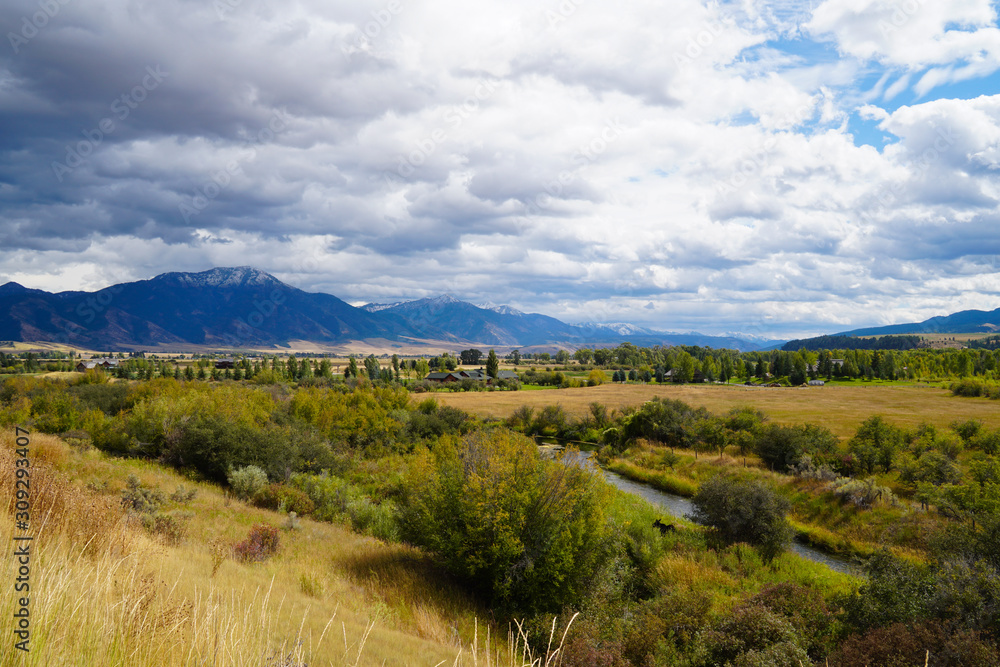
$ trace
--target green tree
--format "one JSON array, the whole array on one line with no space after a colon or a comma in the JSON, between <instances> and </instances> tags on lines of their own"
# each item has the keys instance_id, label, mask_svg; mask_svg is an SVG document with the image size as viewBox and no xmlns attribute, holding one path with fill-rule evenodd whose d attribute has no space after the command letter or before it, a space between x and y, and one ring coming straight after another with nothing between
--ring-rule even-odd
<instances>
[{"instance_id":1,"label":"green tree","mask_svg":"<svg viewBox=\"0 0 1000 667\"><path fill-rule=\"evenodd\" d=\"M372 354L371 354L363 360L366 374L370 380L375 381L379 379L380 377L381 366L377 358Z\"/></svg>"},{"instance_id":2,"label":"green tree","mask_svg":"<svg viewBox=\"0 0 1000 667\"><path fill-rule=\"evenodd\" d=\"M759 480L744 481L718 475L704 482L693 499L694 510L691 517L695 522L712 528L716 536L726 543L744 542L754 545L768 562L785 550L792 536L792 529L786 518L791 504Z\"/></svg>"},{"instance_id":3,"label":"green tree","mask_svg":"<svg viewBox=\"0 0 1000 667\"><path fill-rule=\"evenodd\" d=\"M521 355L519 350L515 349L511 352L510 356L512 363L516 366L520 364L521 360Z\"/></svg>"},{"instance_id":4,"label":"green tree","mask_svg":"<svg viewBox=\"0 0 1000 667\"><path fill-rule=\"evenodd\" d=\"M499 360L494 349L491 348L488 355L486 365L486 372L488 377L495 379L499 376Z\"/></svg>"},{"instance_id":5,"label":"green tree","mask_svg":"<svg viewBox=\"0 0 1000 667\"><path fill-rule=\"evenodd\" d=\"M460 354L461 363L464 365L478 365L483 357L483 353L477 349L469 349L467 350L463 350Z\"/></svg>"},{"instance_id":6,"label":"green tree","mask_svg":"<svg viewBox=\"0 0 1000 667\"><path fill-rule=\"evenodd\" d=\"M348 365L344 373L344 378L357 378L359 375L359 369L356 358L353 355L349 357Z\"/></svg>"},{"instance_id":7,"label":"green tree","mask_svg":"<svg viewBox=\"0 0 1000 667\"><path fill-rule=\"evenodd\" d=\"M437 555L449 570L466 581L489 602L522 613L560 610L566 605L578 602L602 559L605 524L602 509L606 487L591 469L575 464L571 458L560 462L543 461L533 440L502 430L472 433L454 447L443 441L435 448L435 458L424 457L415 463L402 517L405 537Z\"/></svg>"},{"instance_id":8,"label":"green tree","mask_svg":"<svg viewBox=\"0 0 1000 667\"><path fill-rule=\"evenodd\" d=\"M393 354L391 359L394 375L397 382L400 380L400 359L397 354Z\"/></svg>"}]
</instances>

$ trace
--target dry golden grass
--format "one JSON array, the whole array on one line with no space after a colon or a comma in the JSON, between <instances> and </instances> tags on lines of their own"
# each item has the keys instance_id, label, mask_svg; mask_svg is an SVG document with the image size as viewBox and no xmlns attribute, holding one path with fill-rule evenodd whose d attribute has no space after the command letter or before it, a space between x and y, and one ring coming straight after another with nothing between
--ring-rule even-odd
<instances>
[{"instance_id":1,"label":"dry golden grass","mask_svg":"<svg viewBox=\"0 0 1000 667\"><path fill-rule=\"evenodd\" d=\"M0 634L5 638L0 665L275 665L509 665L522 664L523 636L485 628L476 621L490 613L472 602L416 550L355 535L338 526L301 519L300 529L281 531L282 550L273 560L250 565L219 559L219 547L243 539L254 522L282 525L283 516L230 500L213 484L194 484L199 493L184 509L193 512L184 542L172 547L149 535L121 510L119 499L129 473L169 494L181 483L190 489L193 483L150 462L113 460L96 451L78 452L53 436L31 435L32 550L31 571L31 652L10 651L16 597L9 591L0 596ZM13 544L14 438L7 430L0 437L0 544ZM12 587L18 564L9 554L0 564L0 582Z\"/></svg>"},{"instance_id":2,"label":"dry golden grass","mask_svg":"<svg viewBox=\"0 0 1000 667\"><path fill-rule=\"evenodd\" d=\"M535 391L501 392L434 393L433 397L440 402L480 416L505 418L522 405L538 408L559 403L568 413L578 417L586 416L590 402L598 402L611 409L640 405L656 396L682 400L696 407L703 406L716 413L723 413L731 408L748 405L763 410L774 421L785 423L809 422L825 425L840 437L850 437L865 418L878 413L899 426L912 427L925 420L942 428L955 420L978 419L993 428L1000 427L1000 404L992 400L955 397L942 388L904 385L838 386L787 388L757 388L717 385L688 385L670 386L606 384L594 387ZM414 400L423 400L428 396L420 393Z\"/></svg>"}]
</instances>

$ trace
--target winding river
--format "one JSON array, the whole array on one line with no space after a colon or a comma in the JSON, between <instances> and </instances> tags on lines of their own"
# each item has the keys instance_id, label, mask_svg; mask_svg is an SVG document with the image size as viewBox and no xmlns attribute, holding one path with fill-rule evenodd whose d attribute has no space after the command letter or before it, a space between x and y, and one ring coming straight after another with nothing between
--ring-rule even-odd
<instances>
[{"instance_id":1,"label":"winding river","mask_svg":"<svg viewBox=\"0 0 1000 667\"><path fill-rule=\"evenodd\" d=\"M640 497L674 517L686 519L693 510L693 504L688 498L665 492L643 483L634 481L602 468L603 473L607 481L620 490ZM835 571L856 576L859 574L849 561L831 555L793 539L790 549L792 552L806 559L825 565ZM563 444L549 438L537 440L543 445ZM592 451L581 451L582 456L589 459Z\"/></svg>"},{"instance_id":2,"label":"winding river","mask_svg":"<svg viewBox=\"0 0 1000 667\"><path fill-rule=\"evenodd\" d=\"M693 511L693 506L690 500L681 496L664 492L645 484L628 479L610 471L603 470L606 480L618 489L640 497L652 504L663 508L665 512L675 517L684 518ZM858 575L852 569L852 565L847 561L828 554L793 539L790 547L791 551L804 558L827 566L840 573Z\"/></svg>"}]
</instances>

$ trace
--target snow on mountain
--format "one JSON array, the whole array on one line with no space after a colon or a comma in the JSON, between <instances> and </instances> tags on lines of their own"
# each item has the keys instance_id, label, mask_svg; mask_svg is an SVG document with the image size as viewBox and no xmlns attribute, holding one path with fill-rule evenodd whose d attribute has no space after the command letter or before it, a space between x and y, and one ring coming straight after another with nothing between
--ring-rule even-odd
<instances>
[{"instance_id":1,"label":"snow on mountain","mask_svg":"<svg viewBox=\"0 0 1000 667\"><path fill-rule=\"evenodd\" d=\"M489 302L485 302L487 303L475 304L478 307L482 309L491 311L502 315L519 316L525 315L525 313L506 305L500 305Z\"/></svg>"},{"instance_id":2,"label":"snow on mountain","mask_svg":"<svg viewBox=\"0 0 1000 667\"><path fill-rule=\"evenodd\" d=\"M198 273L181 273L175 272L158 275L152 280L167 281L175 281L186 286L199 287L230 288L244 286L260 286L281 282L269 274L249 266L239 267L221 267Z\"/></svg>"}]
</instances>

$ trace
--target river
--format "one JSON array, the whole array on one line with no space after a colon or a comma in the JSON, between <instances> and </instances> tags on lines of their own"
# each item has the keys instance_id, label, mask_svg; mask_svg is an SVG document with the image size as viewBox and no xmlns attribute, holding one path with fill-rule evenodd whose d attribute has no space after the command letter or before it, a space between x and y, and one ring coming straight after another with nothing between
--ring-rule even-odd
<instances>
[{"instance_id":1,"label":"river","mask_svg":"<svg viewBox=\"0 0 1000 667\"><path fill-rule=\"evenodd\" d=\"M664 492L645 484L628 479L610 471L603 470L606 480L618 489L640 497L654 505L661 507L669 514L675 517L684 518L693 511L693 506L690 500L681 496ZM806 559L823 564L840 573L857 575L850 562L830 555L793 539L790 548L792 552Z\"/></svg>"},{"instance_id":2,"label":"river","mask_svg":"<svg viewBox=\"0 0 1000 667\"><path fill-rule=\"evenodd\" d=\"M620 490L640 497L653 505L661 507L672 516L686 519L693 510L693 503L685 497L665 492L643 483L631 480L601 468L606 480ZM826 553L793 539L789 550L801 557L825 565L836 572L858 576L860 572L848 561ZM539 438L538 443L549 446L563 444L551 438ZM592 452L581 450L582 457L589 459Z\"/></svg>"}]
</instances>

